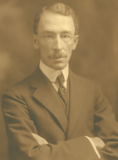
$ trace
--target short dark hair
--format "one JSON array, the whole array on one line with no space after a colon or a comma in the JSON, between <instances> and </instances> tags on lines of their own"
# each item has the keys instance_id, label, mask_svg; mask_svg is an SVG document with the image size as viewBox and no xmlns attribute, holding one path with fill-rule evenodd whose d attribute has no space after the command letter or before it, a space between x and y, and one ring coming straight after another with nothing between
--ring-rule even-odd
<instances>
[{"instance_id":1,"label":"short dark hair","mask_svg":"<svg viewBox=\"0 0 118 160\"><path fill-rule=\"evenodd\" d=\"M55 4L51 4L42 8L39 12L36 13L34 21L34 34L37 34L38 30L38 26L40 19L41 15L44 11L48 11L62 15L67 16L71 16L74 22L75 28L75 36L76 34L77 36L79 27L78 23L78 19L73 9L69 7L69 6L62 3L53 3Z\"/></svg>"}]
</instances>

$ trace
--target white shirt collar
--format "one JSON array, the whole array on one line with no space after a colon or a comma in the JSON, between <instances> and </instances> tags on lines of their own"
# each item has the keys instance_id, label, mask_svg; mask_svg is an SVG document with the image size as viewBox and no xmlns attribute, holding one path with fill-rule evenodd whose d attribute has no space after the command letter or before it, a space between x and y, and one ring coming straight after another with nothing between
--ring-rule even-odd
<instances>
[{"instance_id":1,"label":"white shirt collar","mask_svg":"<svg viewBox=\"0 0 118 160\"><path fill-rule=\"evenodd\" d=\"M65 81L67 81L69 72L68 68L69 68L67 63L67 66L62 70L58 70L51 68L50 67L46 65L40 60L39 67L44 74L52 83L56 82L56 79L59 74L61 74L62 71Z\"/></svg>"}]
</instances>

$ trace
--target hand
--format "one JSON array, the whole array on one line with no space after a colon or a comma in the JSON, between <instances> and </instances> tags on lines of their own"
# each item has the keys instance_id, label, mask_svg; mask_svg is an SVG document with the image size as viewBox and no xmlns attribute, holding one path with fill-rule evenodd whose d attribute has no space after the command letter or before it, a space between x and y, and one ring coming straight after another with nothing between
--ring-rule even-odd
<instances>
[{"instance_id":1,"label":"hand","mask_svg":"<svg viewBox=\"0 0 118 160\"><path fill-rule=\"evenodd\" d=\"M38 135L33 133L31 133L33 136L37 141L40 145L48 144L48 143L45 139Z\"/></svg>"},{"instance_id":2,"label":"hand","mask_svg":"<svg viewBox=\"0 0 118 160\"><path fill-rule=\"evenodd\" d=\"M89 137L92 141L96 147L96 148L100 149L104 147L105 145L105 144L101 138L97 137L92 137L94 138Z\"/></svg>"}]
</instances>

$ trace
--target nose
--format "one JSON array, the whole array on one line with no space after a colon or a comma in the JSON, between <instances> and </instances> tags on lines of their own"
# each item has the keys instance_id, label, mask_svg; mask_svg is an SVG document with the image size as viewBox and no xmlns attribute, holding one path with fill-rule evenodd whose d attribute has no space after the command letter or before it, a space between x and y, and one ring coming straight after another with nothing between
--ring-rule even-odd
<instances>
[{"instance_id":1,"label":"nose","mask_svg":"<svg viewBox=\"0 0 118 160\"><path fill-rule=\"evenodd\" d=\"M54 47L54 49L59 51L62 50L61 39L58 35L55 40Z\"/></svg>"}]
</instances>

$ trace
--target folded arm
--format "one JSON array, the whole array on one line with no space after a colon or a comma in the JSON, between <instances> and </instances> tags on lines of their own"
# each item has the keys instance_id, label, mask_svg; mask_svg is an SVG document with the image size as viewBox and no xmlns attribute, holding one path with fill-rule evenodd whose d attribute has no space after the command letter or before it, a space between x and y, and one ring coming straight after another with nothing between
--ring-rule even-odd
<instances>
[{"instance_id":1,"label":"folded arm","mask_svg":"<svg viewBox=\"0 0 118 160\"><path fill-rule=\"evenodd\" d=\"M98 151L96 150L99 149L100 149L104 147L105 145L105 143L98 137L91 137L91 138L87 136L85 136L90 142L94 149L99 158L100 158L100 155ZM36 140L39 144L40 145L44 145L49 143L42 137L36 134L32 133L31 132L32 135Z\"/></svg>"}]
</instances>

